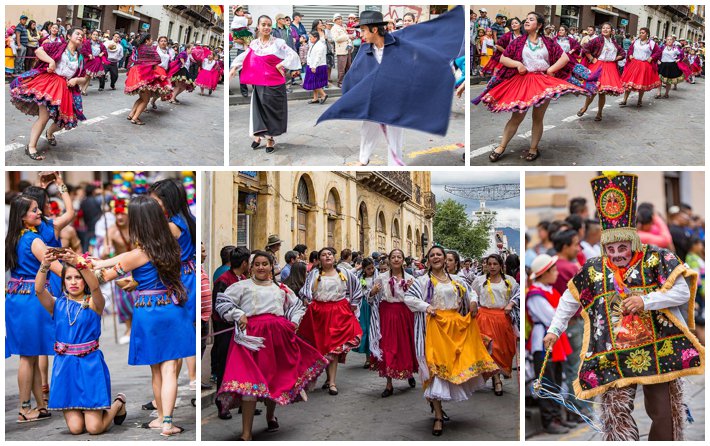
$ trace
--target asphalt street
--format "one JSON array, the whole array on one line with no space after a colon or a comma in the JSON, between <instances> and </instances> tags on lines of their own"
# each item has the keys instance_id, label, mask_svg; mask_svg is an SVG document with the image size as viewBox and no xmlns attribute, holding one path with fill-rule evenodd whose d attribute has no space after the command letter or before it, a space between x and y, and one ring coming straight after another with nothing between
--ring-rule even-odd
<instances>
[{"instance_id":1,"label":"asphalt street","mask_svg":"<svg viewBox=\"0 0 710 446\"><path fill-rule=\"evenodd\" d=\"M337 375L338 395L333 397L320 388L325 379L325 374L319 377L315 389L308 394L308 401L277 408L276 413L280 426L280 431L267 433L265 415L255 417L253 433L254 441L322 441L327 440L350 441L373 441L410 440L414 441L453 440L463 441L504 440L516 441L520 438L519 419L519 391L517 371L510 380L504 380L504 395L500 397L494 395L490 386L474 394L468 401L456 403L444 403L443 407L452 420L445 423L443 435L439 437L432 436L433 417L421 390L421 382L417 379L416 388L410 389L406 381L394 381L395 393L386 399L379 396L385 387L385 379L379 377L377 373L363 369L364 354L350 353L345 364L339 364ZM241 432L241 419L236 410L232 410L233 418L229 420L218 419L215 404L205 404L206 399L203 393L201 437L203 441L218 441L237 440ZM209 376L209 350L203 362L203 377ZM258 408L264 409L263 404L258 404Z\"/></svg>"},{"instance_id":2,"label":"asphalt street","mask_svg":"<svg viewBox=\"0 0 710 446\"><path fill-rule=\"evenodd\" d=\"M361 121L326 121L316 126L317 119L338 97L329 97L325 104L307 104L307 100L298 94L288 101L288 132L275 138L277 150L271 154L265 154L264 143L260 149L254 150L250 147L252 139L248 134L249 104L233 105L229 106L229 133L230 165L269 166L289 165L300 166L332 166L353 165L358 159L360 140ZM413 130L405 130L403 154L405 164L413 166L462 166L465 141L465 100L454 97L447 135L443 137ZM370 166L380 166L387 165L386 142L382 136L370 161ZM239 95L239 88L233 79L232 91Z\"/></svg>"},{"instance_id":3,"label":"asphalt street","mask_svg":"<svg viewBox=\"0 0 710 446\"><path fill-rule=\"evenodd\" d=\"M705 380L703 375L685 377L684 399L688 406L694 420L693 424L686 424L685 433L685 441L705 441ZM553 435L544 433L528 436L525 440L544 441L602 441L602 435L586 424L580 424L578 427L563 435ZM644 409L642 388L638 387L636 395L633 416L639 429L641 441L647 441L651 423L649 418ZM539 416L537 410L535 416ZM531 422L526 419L526 423Z\"/></svg>"},{"instance_id":4,"label":"asphalt street","mask_svg":"<svg viewBox=\"0 0 710 446\"><path fill-rule=\"evenodd\" d=\"M676 91L671 90L669 99L654 99L655 92L647 92L643 99L643 107L636 108L637 95L632 93L626 107L620 107L622 96L608 97L601 122L594 121L597 109L597 99L591 104L587 113L580 118L575 115L584 103L584 97L568 95L550 103L544 118L544 133L539 145L540 156L535 162L527 162L520 157L529 149L532 120L529 112L508 146L505 155L495 164L506 165L545 166L549 165L572 166L701 166L705 164L705 96L704 79L697 79L696 84L682 83ZM487 156L499 144L504 126L510 117L510 113L492 113L482 104L471 107L471 165L492 166ZM478 84L471 87L471 98L478 96L486 84Z\"/></svg>"},{"instance_id":5,"label":"asphalt street","mask_svg":"<svg viewBox=\"0 0 710 446\"><path fill-rule=\"evenodd\" d=\"M5 84L5 161L7 166L91 166L102 165L125 166L179 166L183 165L220 166L224 165L224 87L221 83L211 96L199 96L199 88L191 93L182 93L178 98L180 104L157 101L157 111L150 108L140 116L145 125L137 126L126 119L137 96L128 96L123 92L126 73L121 71L115 90L110 90L107 82L106 90L98 92L98 79L93 79L87 95L83 97L83 109L87 120L80 122L77 127L69 131L56 132L57 146L50 148L43 133L38 144L38 150L49 149L44 161L34 161L25 155L24 148L28 142L30 130L36 118L19 112L9 101L9 84Z\"/></svg>"},{"instance_id":6,"label":"asphalt street","mask_svg":"<svg viewBox=\"0 0 710 446\"><path fill-rule=\"evenodd\" d=\"M26 441L46 440L55 441L81 440L122 441L150 441L166 439L159 435L160 431L141 428L141 424L148 422L157 416L157 412L141 410L140 406L152 400L151 375L149 366L129 366L127 362L129 346L114 343L112 316L104 316L100 343L111 377L111 390L114 397L118 393L124 393L127 398L127 418L121 426L113 425L108 432L98 436L86 434L75 436L70 433L60 411L52 411L51 420L20 424L16 423L19 405L17 381L18 355L5 360L5 440ZM178 396L174 413L175 424L184 428L186 432L167 439L171 441L196 440L196 409L192 405L191 400L196 397L196 390L189 390L189 380L184 363L178 383ZM118 329L119 337L124 332L121 325Z\"/></svg>"}]
</instances>

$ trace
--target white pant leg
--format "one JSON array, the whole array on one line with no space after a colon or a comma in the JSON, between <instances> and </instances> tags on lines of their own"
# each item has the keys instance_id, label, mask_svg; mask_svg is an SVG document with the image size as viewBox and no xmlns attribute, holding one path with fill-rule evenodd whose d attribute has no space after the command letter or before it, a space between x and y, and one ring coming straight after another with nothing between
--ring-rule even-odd
<instances>
[{"instance_id":1,"label":"white pant leg","mask_svg":"<svg viewBox=\"0 0 710 446\"><path fill-rule=\"evenodd\" d=\"M368 164L371 156L374 151L374 148L378 135L382 133L380 129L380 124L367 121L362 121L361 138L359 160L363 165Z\"/></svg>"},{"instance_id":2,"label":"white pant leg","mask_svg":"<svg viewBox=\"0 0 710 446\"><path fill-rule=\"evenodd\" d=\"M388 166L404 166L402 149L404 142L404 130L403 128L386 125L381 125L381 127L384 132L388 145Z\"/></svg>"}]
</instances>

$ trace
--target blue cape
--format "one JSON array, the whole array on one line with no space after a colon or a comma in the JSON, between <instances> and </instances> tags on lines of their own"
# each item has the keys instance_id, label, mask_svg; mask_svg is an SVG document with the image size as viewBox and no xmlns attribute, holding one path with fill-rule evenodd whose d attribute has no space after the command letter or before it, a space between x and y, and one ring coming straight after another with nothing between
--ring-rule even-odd
<instances>
[{"instance_id":1,"label":"blue cape","mask_svg":"<svg viewBox=\"0 0 710 446\"><path fill-rule=\"evenodd\" d=\"M336 119L369 121L418 130L442 136L446 135L454 92L454 78L451 63L461 52L464 40L465 22L463 7L457 7L435 19L385 35L385 46L381 65L376 62L371 44L363 44L343 82L343 96L319 117L318 122Z\"/></svg>"}]
</instances>

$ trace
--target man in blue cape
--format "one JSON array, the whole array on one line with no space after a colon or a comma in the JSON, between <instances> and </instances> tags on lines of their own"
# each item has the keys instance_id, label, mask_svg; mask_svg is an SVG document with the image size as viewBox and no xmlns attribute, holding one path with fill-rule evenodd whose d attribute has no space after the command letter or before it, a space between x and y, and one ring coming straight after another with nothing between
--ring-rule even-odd
<instances>
[{"instance_id":1,"label":"man in blue cape","mask_svg":"<svg viewBox=\"0 0 710 446\"><path fill-rule=\"evenodd\" d=\"M363 11L360 16L363 44L344 81L342 97L320 116L318 122L334 119L363 120L359 161L360 165L367 165L378 135L383 134L388 142L388 165L403 165L402 152L404 129L407 128L444 136L447 132L455 82L451 62L462 53L465 27L463 8L459 6L433 20L390 33L385 30L386 22L379 11Z\"/></svg>"}]
</instances>

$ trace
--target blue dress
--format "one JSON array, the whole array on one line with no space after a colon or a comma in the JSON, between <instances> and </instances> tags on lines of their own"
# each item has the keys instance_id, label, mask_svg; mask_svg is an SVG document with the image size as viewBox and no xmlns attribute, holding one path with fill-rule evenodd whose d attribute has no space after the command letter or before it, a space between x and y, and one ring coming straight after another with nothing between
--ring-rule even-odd
<instances>
[{"instance_id":1,"label":"blue dress","mask_svg":"<svg viewBox=\"0 0 710 446\"><path fill-rule=\"evenodd\" d=\"M360 326L363 332L360 344L354 351L359 353L363 353L369 356L370 352L369 337L371 313L371 307L367 299L371 288L374 284L375 276L371 276L372 281L368 284L365 278L360 277L363 297L360 303L360 316L359 318Z\"/></svg>"},{"instance_id":2,"label":"blue dress","mask_svg":"<svg viewBox=\"0 0 710 446\"><path fill-rule=\"evenodd\" d=\"M56 238L53 220L43 221L37 228L39 234L42 241L49 247L53 247L58 248L62 247L61 240ZM50 293L54 296L58 296L62 295L64 291L62 285L60 276L50 271L48 274L48 280L50 288Z\"/></svg>"},{"instance_id":3,"label":"blue dress","mask_svg":"<svg viewBox=\"0 0 710 446\"><path fill-rule=\"evenodd\" d=\"M169 220L180 228L181 232L178 241L181 251L181 257L182 267L181 278L188 296L186 307L192 316L193 324L196 318L196 269L195 265L196 255L196 248L191 238L189 227L181 215L175 215Z\"/></svg>"},{"instance_id":4,"label":"blue dress","mask_svg":"<svg viewBox=\"0 0 710 446\"><path fill-rule=\"evenodd\" d=\"M18 259L18 266L10 271L11 279L7 286L5 308L6 340L6 355L36 356L41 355L54 355L54 324L49 314L41 305L35 293L35 278L41 264L31 251L31 246L34 240L41 237L38 233L27 231L21 237L17 245L16 251Z\"/></svg>"},{"instance_id":5,"label":"blue dress","mask_svg":"<svg viewBox=\"0 0 710 446\"><path fill-rule=\"evenodd\" d=\"M158 273L152 262L149 262L132 271L133 277L138 283L134 305L132 326L130 341L128 363L132 365L151 365L169 360L189 357L195 355L195 338L194 315L190 315L186 305L176 305L166 291L166 287L159 278Z\"/></svg>"},{"instance_id":6,"label":"blue dress","mask_svg":"<svg viewBox=\"0 0 710 446\"><path fill-rule=\"evenodd\" d=\"M111 405L111 385L109 371L104 359L103 353L98 349L84 356L56 354L54 359L51 380L51 390L48 406L49 410L66 410L73 409L96 410L109 409ZM100 339L101 332L101 317L94 311L88 308L81 309L82 305L63 296L55 300L54 311L54 324L57 341L66 344L81 344ZM76 316L76 322L71 326L69 321L74 321Z\"/></svg>"}]
</instances>

